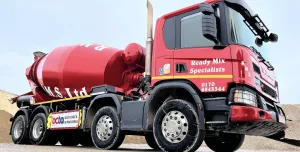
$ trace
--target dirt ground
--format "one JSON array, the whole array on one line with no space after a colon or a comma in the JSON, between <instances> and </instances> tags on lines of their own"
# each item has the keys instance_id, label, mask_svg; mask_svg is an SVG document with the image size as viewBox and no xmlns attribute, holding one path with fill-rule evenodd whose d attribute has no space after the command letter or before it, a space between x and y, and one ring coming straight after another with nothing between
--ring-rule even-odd
<instances>
[{"instance_id":1,"label":"dirt ground","mask_svg":"<svg viewBox=\"0 0 300 152\"><path fill-rule=\"evenodd\" d=\"M0 143L6 143L11 142L11 138L9 134L10 125L11 123L10 124L9 119L11 116L12 115L7 112L2 110L0 110Z\"/></svg>"}]
</instances>

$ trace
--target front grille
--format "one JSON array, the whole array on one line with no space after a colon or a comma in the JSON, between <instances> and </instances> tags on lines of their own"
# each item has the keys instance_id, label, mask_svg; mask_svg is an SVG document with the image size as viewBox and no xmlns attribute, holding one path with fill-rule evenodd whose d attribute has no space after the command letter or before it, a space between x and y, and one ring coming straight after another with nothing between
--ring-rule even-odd
<instances>
[{"instance_id":1,"label":"front grille","mask_svg":"<svg viewBox=\"0 0 300 152\"><path fill-rule=\"evenodd\" d=\"M261 89L267 94L273 97L273 98L277 98L277 94L276 91L271 88L262 82L261 83Z\"/></svg>"}]
</instances>

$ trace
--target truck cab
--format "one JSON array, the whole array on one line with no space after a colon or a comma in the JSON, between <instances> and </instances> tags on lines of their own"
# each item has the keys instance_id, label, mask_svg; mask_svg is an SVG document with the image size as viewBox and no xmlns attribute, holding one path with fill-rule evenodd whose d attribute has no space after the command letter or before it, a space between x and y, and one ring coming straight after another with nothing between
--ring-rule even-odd
<instances>
[{"instance_id":1,"label":"truck cab","mask_svg":"<svg viewBox=\"0 0 300 152\"><path fill-rule=\"evenodd\" d=\"M267 42L277 41L277 36L272 33L268 35L268 29L260 19L258 15L254 14L249 7L244 1L236 0L227 0L223 1L217 0L209 0L202 4L197 4L165 15L157 20L153 50L152 63L152 85L155 86L164 82L182 80L194 85L201 94L201 98L213 98L226 97L228 101L223 103L237 105L241 104L270 111L265 113L261 111L260 114L268 116L261 119L268 119L273 115L272 119L277 120L276 115L272 112L282 111L279 104L278 83L275 77L274 68L262 55L270 43ZM208 5L212 7L213 11L210 16L203 13L202 5ZM204 34L209 30L214 36L208 36ZM208 25L216 28L206 29ZM213 122L215 119L205 119ZM280 116L280 121L285 122ZM207 20L207 16L212 17Z\"/></svg>"},{"instance_id":2,"label":"truck cab","mask_svg":"<svg viewBox=\"0 0 300 152\"><path fill-rule=\"evenodd\" d=\"M206 2L194 5L172 12L161 17L157 20L153 45L152 66L152 79L151 83L154 89L163 84L167 84L171 87L173 84L179 88L178 82L190 85L200 97L201 103L198 103L197 107L205 111L198 116L204 115L203 128L205 128L207 135L206 139L208 146L212 149L217 150L223 147L212 142L222 137L226 133L282 138L285 135L283 131L286 127L285 120L285 115L280 105L278 83L276 79L273 66L263 56L267 50L268 45L278 40L278 36L273 33L269 33L269 30L257 14L256 15L243 0L207 0ZM180 89L173 92L171 96L167 93L168 98L181 98L187 93ZM183 98L188 101L193 100L192 96ZM150 111L155 111L154 105ZM161 89L160 94L165 93ZM152 118L150 113L148 119Z\"/></svg>"}]
</instances>

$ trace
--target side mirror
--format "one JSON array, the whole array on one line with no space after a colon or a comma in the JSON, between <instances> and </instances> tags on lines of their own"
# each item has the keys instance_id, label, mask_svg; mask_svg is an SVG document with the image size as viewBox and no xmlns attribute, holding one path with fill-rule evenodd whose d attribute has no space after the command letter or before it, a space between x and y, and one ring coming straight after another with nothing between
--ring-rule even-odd
<instances>
[{"instance_id":1,"label":"side mirror","mask_svg":"<svg viewBox=\"0 0 300 152\"><path fill-rule=\"evenodd\" d=\"M214 41L217 45L219 42L219 41L217 37L217 30L216 17L212 14L210 15L203 15L202 18L202 30L203 36L210 40Z\"/></svg>"},{"instance_id":2,"label":"side mirror","mask_svg":"<svg viewBox=\"0 0 300 152\"><path fill-rule=\"evenodd\" d=\"M209 4L205 3L201 3L200 6L200 10L204 15L202 17L202 30L203 36L210 40L214 41L217 45L219 42L219 40L217 38L217 30L216 17L214 15L214 11L213 7Z\"/></svg>"}]
</instances>

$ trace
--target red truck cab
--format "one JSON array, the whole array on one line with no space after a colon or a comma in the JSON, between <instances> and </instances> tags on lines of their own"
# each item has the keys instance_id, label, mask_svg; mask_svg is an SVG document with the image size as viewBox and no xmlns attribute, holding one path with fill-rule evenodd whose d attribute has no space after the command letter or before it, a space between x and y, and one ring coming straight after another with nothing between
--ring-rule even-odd
<instances>
[{"instance_id":1,"label":"red truck cab","mask_svg":"<svg viewBox=\"0 0 300 152\"><path fill-rule=\"evenodd\" d=\"M285 122L285 116L279 104L278 82L276 80L274 72L274 67L261 55L260 51L265 51L265 45L271 45L268 43L261 43L277 41L277 35L272 33L268 35L268 29L260 19L258 15L254 14L247 4L242 0L209 0L204 3L193 5L165 15L157 20L154 40L152 62L152 87L168 81L184 81L190 84L199 91L205 112L205 125L207 129L216 131L217 130L236 133L266 136L281 130L286 127ZM213 7L213 15L216 23L215 38L208 38L203 35L203 27L206 22L215 22L212 20L202 20L206 16L201 6L208 5Z\"/></svg>"}]
</instances>

